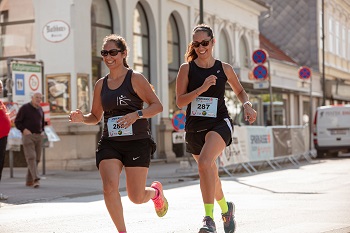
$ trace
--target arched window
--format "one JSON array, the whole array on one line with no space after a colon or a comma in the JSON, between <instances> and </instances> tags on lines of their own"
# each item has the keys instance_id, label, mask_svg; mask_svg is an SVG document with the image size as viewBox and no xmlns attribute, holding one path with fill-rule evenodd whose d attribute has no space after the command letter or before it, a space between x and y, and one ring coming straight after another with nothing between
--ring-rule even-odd
<instances>
[{"instance_id":1,"label":"arched window","mask_svg":"<svg viewBox=\"0 0 350 233\"><path fill-rule=\"evenodd\" d=\"M102 43L104 37L112 33L113 23L112 17L111 10L108 0L101 1L103 0L93 0L91 7L91 43L92 49L91 47L92 55L92 83L94 86L95 82L104 74L101 74L101 57L100 52Z\"/></svg>"},{"instance_id":2,"label":"arched window","mask_svg":"<svg viewBox=\"0 0 350 233\"><path fill-rule=\"evenodd\" d=\"M134 69L139 72L143 74L150 81L150 76L149 74L150 70L150 66L149 62L150 58L149 46L150 48L149 37L149 30L147 18L144 10L141 4L139 2L134 10L133 33L133 59Z\"/></svg>"},{"instance_id":3,"label":"arched window","mask_svg":"<svg viewBox=\"0 0 350 233\"><path fill-rule=\"evenodd\" d=\"M221 61L229 63L230 62L229 57L230 54L229 49L228 40L226 35L224 31L222 30L220 34L218 43L219 45L219 57Z\"/></svg>"},{"instance_id":4,"label":"arched window","mask_svg":"<svg viewBox=\"0 0 350 233\"><path fill-rule=\"evenodd\" d=\"M246 42L243 37L241 37L239 45L240 53L240 66L243 67L249 68L249 64L248 60L249 62L248 48Z\"/></svg>"},{"instance_id":5,"label":"arched window","mask_svg":"<svg viewBox=\"0 0 350 233\"><path fill-rule=\"evenodd\" d=\"M168 67L169 95L169 116L172 117L172 113L174 112L177 107L176 108L175 91L175 81L178 71L180 64L180 43L179 32L177 24L175 18L173 14L171 14L168 22L167 29L167 41L168 63Z\"/></svg>"},{"instance_id":6,"label":"arched window","mask_svg":"<svg viewBox=\"0 0 350 233\"><path fill-rule=\"evenodd\" d=\"M7 90L7 80L5 80L7 77L7 59L12 57L21 58L35 58L35 48L34 15L34 11L33 4L32 0L22 1L0 0L0 78L4 83L4 96L6 96Z\"/></svg>"}]
</instances>

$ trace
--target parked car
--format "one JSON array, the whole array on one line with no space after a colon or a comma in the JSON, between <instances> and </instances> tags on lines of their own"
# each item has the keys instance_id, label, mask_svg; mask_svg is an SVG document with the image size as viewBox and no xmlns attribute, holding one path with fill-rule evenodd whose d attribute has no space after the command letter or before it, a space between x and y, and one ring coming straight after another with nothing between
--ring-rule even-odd
<instances>
[{"instance_id":1,"label":"parked car","mask_svg":"<svg viewBox=\"0 0 350 233\"><path fill-rule=\"evenodd\" d=\"M321 157L325 155L337 156L340 151L350 152L350 105L334 105L332 106L322 106L317 108L314 119L314 145L317 152L317 157Z\"/></svg>"}]
</instances>

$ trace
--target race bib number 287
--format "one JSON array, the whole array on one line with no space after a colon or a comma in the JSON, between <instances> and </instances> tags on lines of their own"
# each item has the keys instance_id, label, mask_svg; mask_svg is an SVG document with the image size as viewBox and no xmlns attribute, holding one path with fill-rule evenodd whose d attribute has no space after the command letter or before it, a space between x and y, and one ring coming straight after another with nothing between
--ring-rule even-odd
<instances>
[{"instance_id":1,"label":"race bib number 287","mask_svg":"<svg viewBox=\"0 0 350 233\"><path fill-rule=\"evenodd\" d=\"M191 106L191 116L209 117L213 117L214 118L217 116L217 112L218 98L208 97L197 97L196 99L192 101Z\"/></svg>"}]
</instances>

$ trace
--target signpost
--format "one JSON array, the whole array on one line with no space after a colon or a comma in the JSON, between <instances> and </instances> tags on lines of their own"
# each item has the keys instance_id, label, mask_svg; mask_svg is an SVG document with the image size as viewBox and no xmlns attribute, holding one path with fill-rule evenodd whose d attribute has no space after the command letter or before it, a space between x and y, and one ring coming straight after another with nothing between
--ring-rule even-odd
<instances>
[{"instance_id":1,"label":"signpost","mask_svg":"<svg viewBox=\"0 0 350 233\"><path fill-rule=\"evenodd\" d=\"M186 115L185 111L182 110L178 110L180 111L176 111L173 115L172 122L173 127L175 131L183 131L185 129Z\"/></svg>"}]
</instances>

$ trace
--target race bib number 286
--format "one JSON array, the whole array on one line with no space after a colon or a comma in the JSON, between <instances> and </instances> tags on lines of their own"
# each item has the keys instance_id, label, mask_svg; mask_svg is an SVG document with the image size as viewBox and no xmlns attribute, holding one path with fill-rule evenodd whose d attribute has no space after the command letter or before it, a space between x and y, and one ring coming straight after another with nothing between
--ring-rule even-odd
<instances>
[{"instance_id":1,"label":"race bib number 286","mask_svg":"<svg viewBox=\"0 0 350 233\"><path fill-rule=\"evenodd\" d=\"M118 119L122 118L122 116L115 116L117 117L112 117L108 119L107 123L108 133L109 137L124 136L128 136L133 134L132 125L126 128L121 127L118 123L117 124Z\"/></svg>"}]
</instances>

